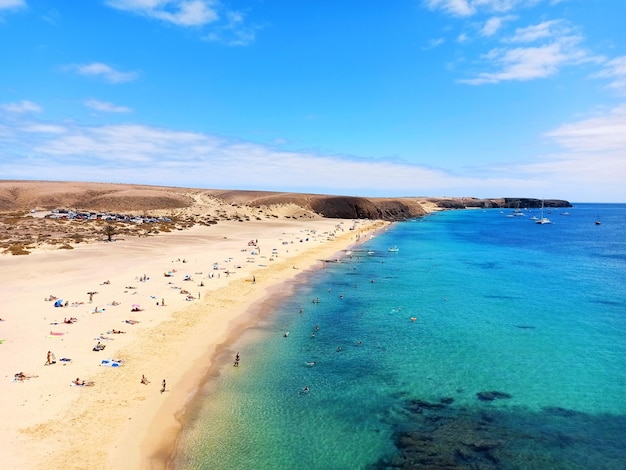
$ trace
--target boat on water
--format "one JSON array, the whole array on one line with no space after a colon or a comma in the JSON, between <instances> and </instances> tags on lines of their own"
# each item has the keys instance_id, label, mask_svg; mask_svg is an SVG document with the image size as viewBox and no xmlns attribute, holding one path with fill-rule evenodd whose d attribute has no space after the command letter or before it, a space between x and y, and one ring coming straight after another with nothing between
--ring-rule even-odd
<instances>
[{"instance_id":1,"label":"boat on water","mask_svg":"<svg viewBox=\"0 0 626 470\"><path fill-rule=\"evenodd\" d=\"M397 246L394 246L387 249L389 250L387 251L392 252L399 252L399 250Z\"/></svg>"},{"instance_id":2,"label":"boat on water","mask_svg":"<svg viewBox=\"0 0 626 470\"><path fill-rule=\"evenodd\" d=\"M539 219L534 222L537 224L551 224L551 220L549 218L545 217L544 216L543 212L544 208L544 204L542 199L541 214L541 215Z\"/></svg>"}]
</instances>

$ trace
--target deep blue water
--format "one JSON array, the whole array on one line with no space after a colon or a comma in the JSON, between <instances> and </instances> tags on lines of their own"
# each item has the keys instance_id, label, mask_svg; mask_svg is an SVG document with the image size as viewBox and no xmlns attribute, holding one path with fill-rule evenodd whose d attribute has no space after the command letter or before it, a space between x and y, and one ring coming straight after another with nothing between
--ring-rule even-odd
<instances>
[{"instance_id":1,"label":"deep blue water","mask_svg":"<svg viewBox=\"0 0 626 470\"><path fill-rule=\"evenodd\" d=\"M449 211L393 225L388 231L366 242L337 263L309 275L269 318L249 330L224 356L219 375L210 381L180 440L176 469L294 469L457 468L536 469L626 469L626 205L577 204L574 208L546 211L553 224L539 225L529 219L540 211L509 218L510 211L490 210ZM231 367L235 350L241 352L241 367ZM480 392L498 392L479 399ZM397 245L398 253L387 251Z\"/></svg>"}]
</instances>

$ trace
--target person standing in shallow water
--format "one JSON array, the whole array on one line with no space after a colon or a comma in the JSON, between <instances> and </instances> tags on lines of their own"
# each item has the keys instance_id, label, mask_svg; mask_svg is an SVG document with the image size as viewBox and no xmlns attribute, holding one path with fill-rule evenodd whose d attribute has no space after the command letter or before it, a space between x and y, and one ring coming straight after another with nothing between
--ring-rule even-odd
<instances>
[{"instance_id":1,"label":"person standing in shallow water","mask_svg":"<svg viewBox=\"0 0 626 470\"><path fill-rule=\"evenodd\" d=\"M236 367L238 367L239 366L240 356L238 352L236 354L235 360L233 365Z\"/></svg>"}]
</instances>

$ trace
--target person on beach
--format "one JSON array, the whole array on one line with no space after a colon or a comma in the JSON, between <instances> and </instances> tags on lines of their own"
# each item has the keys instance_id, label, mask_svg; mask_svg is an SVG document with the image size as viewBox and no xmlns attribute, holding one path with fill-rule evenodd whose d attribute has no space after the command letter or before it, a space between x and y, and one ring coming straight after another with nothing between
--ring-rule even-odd
<instances>
[{"instance_id":1,"label":"person on beach","mask_svg":"<svg viewBox=\"0 0 626 470\"><path fill-rule=\"evenodd\" d=\"M161 394L165 392L166 390L166 381L164 378L162 382L162 387L160 391Z\"/></svg>"},{"instance_id":2,"label":"person on beach","mask_svg":"<svg viewBox=\"0 0 626 470\"><path fill-rule=\"evenodd\" d=\"M47 354L47 358L46 365L51 365L52 363L52 355L51 351L48 351Z\"/></svg>"},{"instance_id":3,"label":"person on beach","mask_svg":"<svg viewBox=\"0 0 626 470\"><path fill-rule=\"evenodd\" d=\"M83 386L85 385L85 381L79 381L81 380L77 377L73 382L73 384L79 386Z\"/></svg>"},{"instance_id":4,"label":"person on beach","mask_svg":"<svg viewBox=\"0 0 626 470\"><path fill-rule=\"evenodd\" d=\"M235 360L233 365L236 367L238 367L239 366L240 356L238 352L236 354Z\"/></svg>"},{"instance_id":5,"label":"person on beach","mask_svg":"<svg viewBox=\"0 0 626 470\"><path fill-rule=\"evenodd\" d=\"M142 374L142 377L140 383L146 385L150 382L149 381L145 376L145 375Z\"/></svg>"}]
</instances>

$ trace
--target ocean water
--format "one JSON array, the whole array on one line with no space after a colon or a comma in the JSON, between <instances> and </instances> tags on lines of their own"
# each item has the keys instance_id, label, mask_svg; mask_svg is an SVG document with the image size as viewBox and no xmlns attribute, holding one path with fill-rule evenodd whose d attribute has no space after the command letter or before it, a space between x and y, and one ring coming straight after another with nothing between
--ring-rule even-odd
<instances>
[{"instance_id":1,"label":"ocean water","mask_svg":"<svg viewBox=\"0 0 626 470\"><path fill-rule=\"evenodd\" d=\"M381 469L385 468L578 469L626 469L626 205L577 204L572 208L545 213L554 223L540 226L529 219L539 210L517 217L496 209L451 211L397 224L321 270L300 279L294 291L261 323L250 328L222 357L188 418L178 446L174 467L178 469ZM231 365L236 351L242 356L239 368Z\"/></svg>"}]
</instances>

